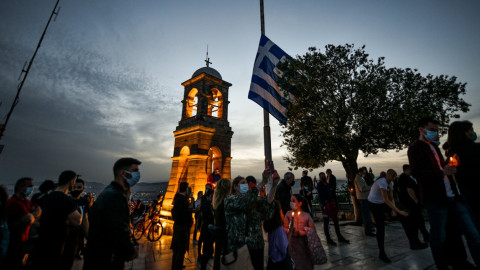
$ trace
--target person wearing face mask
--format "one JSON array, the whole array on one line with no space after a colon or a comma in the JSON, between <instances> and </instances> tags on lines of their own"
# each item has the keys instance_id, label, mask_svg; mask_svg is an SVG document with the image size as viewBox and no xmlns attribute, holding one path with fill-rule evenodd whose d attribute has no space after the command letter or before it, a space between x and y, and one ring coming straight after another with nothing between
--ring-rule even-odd
<instances>
[{"instance_id":1,"label":"person wearing face mask","mask_svg":"<svg viewBox=\"0 0 480 270\"><path fill-rule=\"evenodd\" d=\"M274 212L275 206L273 202L279 178L277 173L274 169L273 175L267 167L262 174L262 182L257 185L251 185L250 189L246 179L241 176L237 176L232 182L232 194L226 197L224 204L225 206L225 216L228 239L228 243L227 247L228 253L247 245L253 269L263 269L264 259L264 243L262 231L262 220L271 218ZM270 178L272 178L272 186L267 197L259 197L259 190L265 186ZM252 183L256 183L256 179L252 177L248 177Z\"/></svg>"},{"instance_id":2,"label":"person wearing face mask","mask_svg":"<svg viewBox=\"0 0 480 270\"><path fill-rule=\"evenodd\" d=\"M61 269L62 262L65 258L64 248L69 232L69 226L79 226L82 220L82 216L76 208L74 203L67 195L75 183L77 175L74 171L68 170L62 172L59 176L56 189L50 193L44 205L43 212L40 221L39 236L33 255L33 269Z\"/></svg>"},{"instance_id":3,"label":"person wearing face mask","mask_svg":"<svg viewBox=\"0 0 480 270\"><path fill-rule=\"evenodd\" d=\"M310 214L312 216L312 220L314 218L313 213L313 207L312 203L313 197L313 188L314 188L312 179L308 174L308 170L303 170L302 175L300 182L301 189L300 190L300 195L301 195L307 200Z\"/></svg>"},{"instance_id":4,"label":"person wearing face mask","mask_svg":"<svg viewBox=\"0 0 480 270\"><path fill-rule=\"evenodd\" d=\"M251 258L252 264L255 270L264 270L264 241L262 227L262 221L269 219L273 216L275 209L274 199L278 183L280 179L276 170L271 171L268 167L262 174L262 182L256 185L256 179L252 176L248 176L247 179L250 179L249 190L258 190L259 193L263 188L263 191L270 178L272 179L271 183L272 183L267 196L261 197L257 196L252 208L247 213L247 237L246 242Z\"/></svg>"},{"instance_id":5,"label":"person wearing face mask","mask_svg":"<svg viewBox=\"0 0 480 270\"><path fill-rule=\"evenodd\" d=\"M291 210L286 213L284 219L284 228L289 236L288 251L294 263L295 267L294 269L303 270L313 269L313 262L308 245L307 238L307 227L314 231L316 230L312 219L308 211L308 203L304 197L298 194L291 195L290 206Z\"/></svg>"},{"instance_id":6,"label":"person wearing face mask","mask_svg":"<svg viewBox=\"0 0 480 270\"><path fill-rule=\"evenodd\" d=\"M480 143L475 143L477 136L473 128L473 124L469 121L456 121L449 125L447 142L443 146L446 151L447 158L455 156L458 160L457 173L455 174L457 183L460 191L469 206L470 212L478 230L480 231L480 203L475 199L480 189L480 181L474 179L478 179L478 169L480 166Z\"/></svg>"},{"instance_id":7,"label":"person wearing face mask","mask_svg":"<svg viewBox=\"0 0 480 270\"><path fill-rule=\"evenodd\" d=\"M134 259L138 256L138 246L132 240L129 225L130 221L127 195L132 187L140 181L139 165L142 163L138 160L133 158L121 158L114 163L113 170L114 180L102 191L93 204L88 213L89 227L87 239L87 245L85 251L83 269L124 269L125 265L125 261L130 261Z\"/></svg>"},{"instance_id":8,"label":"person wearing face mask","mask_svg":"<svg viewBox=\"0 0 480 270\"><path fill-rule=\"evenodd\" d=\"M249 191L248 185L246 180L243 176L238 176L232 180L232 193L226 197L224 201L225 212L226 228L228 237L227 252L225 253L230 253L246 244L247 232L247 211L251 211L252 208L258 194L258 188L253 188Z\"/></svg>"},{"instance_id":9,"label":"person wearing face mask","mask_svg":"<svg viewBox=\"0 0 480 270\"><path fill-rule=\"evenodd\" d=\"M61 269L71 269L75 258L81 259L80 251L82 254L84 251L84 239L87 232L88 234L88 214L89 202L88 198L81 196L85 188L84 180L80 179L77 179L69 195L75 205L77 210L82 216L82 223L78 226L69 226L69 232L66 243L64 249L64 255L61 264Z\"/></svg>"},{"instance_id":10,"label":"person wearing face mask","mask_svg":"<svg viewBox=\"0 0 480 270\"><path fill-rule=\"evenodd\" d=\"M31 202L28 198L31 194L33 190L33 179L26 177L18 180L17 181L14 188L14 193L10 199L8 199L6 209L7 220L10 232L10 240L5 263L5 269L19 269L23 267L23 263L22 261L26 254L30 253L31 249L31 243L29 240L29 234L31 227L39 224L38 220L43 210L37 205Z\"/></svg>"},{"instance_id":11,"label":"person wearing face mask","mask_svg":"<svg viewBox=\"0 0 480 270\"><path fill-rule=\"evenodd\" d=\"M431 118L422 118L418 122L419 139L409 147L407 152L412 175L418 182L421 200L424 204L428 214L430 226L430 246L437 269L447 269L450 265L455 269L472 269L472 265L468 262L461 234L465 235L469 242L470 253L477 266L480 265L480 235L472 219L453 175L457 173L457 167L448 165L438 147L438 122Z\"/></svg>"}]
</instances>

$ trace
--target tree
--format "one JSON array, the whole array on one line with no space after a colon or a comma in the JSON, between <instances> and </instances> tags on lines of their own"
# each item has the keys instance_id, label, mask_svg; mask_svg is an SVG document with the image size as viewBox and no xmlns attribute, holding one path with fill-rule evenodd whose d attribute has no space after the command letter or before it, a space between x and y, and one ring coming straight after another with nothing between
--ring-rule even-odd
<instances>
[{"instance_id":1,"label":"tree","mask_svg":"<svg viewBox=\"0 0 480 270\"><path fill-rule=\"evenodd\" d=\"M373 61L365 51L365 46L355 49L353 45L347 44L343 46L326 45L324 54L314 47L309 48L308 53L285 62L281 68L284 72L279 85L282 89L294 89L294 98L288 106L288 120L282 132L283 138L283 145L287 146L288 154L284 159L293 167L314 168L323 167L327 161L340 161L348 175L349 187L354 189L353 180L358 168L357 159L360 150L366 156L389 150L400 150L408 146L418 137L417 120L424 116L432 116L444 124L448 124L451 118L459 118L457 111L467 112L470 105L459 97L465 94L466 83L456 83L456 77L428 75L424 77L415 69L385 68L383 56ZM440 134L447 132L444 126Z\"/></svg>"}]
</instances>

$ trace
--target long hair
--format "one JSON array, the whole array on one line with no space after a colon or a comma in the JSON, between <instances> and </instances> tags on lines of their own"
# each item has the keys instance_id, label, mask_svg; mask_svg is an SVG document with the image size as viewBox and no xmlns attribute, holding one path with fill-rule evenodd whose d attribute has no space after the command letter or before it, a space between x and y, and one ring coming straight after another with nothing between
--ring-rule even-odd
<instances>
[{"instance_id":1,"label":"long hair","mask_svg":"<svg viewBox=\"0 0 480 270\"><path fill-rule=\"evenodd\" d=\"M298 194L293 194L293 196L295 196L298 202L301 202L302 204L301 208L303 212L310 213L309 206L307 201L302 195Z\"/></svg>"},{"instance_id":2,"label":"long hair","mask_svg":"<svg viewBox=\"0 0 480 270\"><path fill-rule=\"evenodd\" d=\"M271 233L272 232L277 228L284 225L284 216L281 209L281 204L276 200L274 201L273 201L275 209L272 218L269 219L264 221L263 225L264 229L267 233Z\"/></svg>"},{"instance_id":3,"label":"long hair","mask_svg":"<svg viewBox=\"0 0 480 270\"><path fill-rule=\"evenodd\" d=\"M454 121L449 127L448 132L448 136L446 145L443 147L448 148L448 152L454 154L453 153L457 147L467 144L472 141L467 137L466 132L468 132L473 126L472 122L466 121Z\"/></svg>"},{"instance_id":4,"label":"long hair","mask_svg":"<svg viewBox=\"0 0 480 270\"><path fill-rule=\"evenodd\" d=\"M228 179L224 178L218 181L214 192L213 207L215 209L220 205L221 205L226 197L231 193L232 185L232 181Z\"/></svg>"}]
</instances>

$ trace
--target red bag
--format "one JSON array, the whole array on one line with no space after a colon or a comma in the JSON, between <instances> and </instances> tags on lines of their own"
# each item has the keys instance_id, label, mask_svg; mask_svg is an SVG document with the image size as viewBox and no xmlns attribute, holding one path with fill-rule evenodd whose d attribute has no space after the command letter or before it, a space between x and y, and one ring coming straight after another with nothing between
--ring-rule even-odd
<instances>
[{"instance_id":1,"label":"red bag","mask_svg":"<svg viewBox=\"0 0 480 270\"><path fill-rule=\"evenodd\" d=\"M328 202L325 206L324 210L324 214L331 218L337 218L338 216L338 209L336 204L334 203L336 202Z\"/></svg>"}]
</instances>

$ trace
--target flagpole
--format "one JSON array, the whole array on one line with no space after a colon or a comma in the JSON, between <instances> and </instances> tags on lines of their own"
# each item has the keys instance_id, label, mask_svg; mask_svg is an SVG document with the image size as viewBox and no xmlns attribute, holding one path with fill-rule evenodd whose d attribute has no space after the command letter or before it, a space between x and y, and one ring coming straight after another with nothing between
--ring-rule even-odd
<instances>
[{"instance_id":1,"label":"flagpole","mask_svg":"<svg viewBox=\"0 0 480 270\"><path fill-rule=\"evenodd\" d=\"M268 111L264 109L263 111L264 113L264 149L265 159L271 161L272 161L271 142L271 138L269 120L269 115L270 115ZM261 27L261 35L265 35L264 11L264 1L260 0L260 7Z\"/></svg>"}]
</instances>

